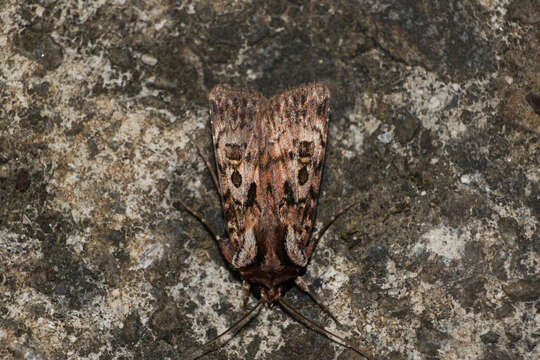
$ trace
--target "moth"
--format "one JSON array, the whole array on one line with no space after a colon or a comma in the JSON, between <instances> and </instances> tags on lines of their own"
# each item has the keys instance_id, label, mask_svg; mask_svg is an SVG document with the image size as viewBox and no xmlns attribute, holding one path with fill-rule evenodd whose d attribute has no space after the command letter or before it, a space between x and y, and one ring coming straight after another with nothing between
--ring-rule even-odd
<instances>
[{"instance_id":1,"label":"moth","mask_svg":"<svg viewBox=\"0 0 540 360\"><path fill-rule=\"evenodd\" d=\"M319 83L313 83L286 90L269 99L257 92L230 88L219 84L209 94L210 114L217 173L197 147L207 166L220 196L226 227L226 235L220 236L201 214L179 199L177 203L202 223L217 242L223 256L232 269L238 272L243 280L248 299L250 285L260 297L258 304L226 331L191 354L189 359L196 359L227 341L256 315L264 304L269 305L277 304L298 320L340 344L350 348L368 358L364 352L349 344L344 338L332 333L303 316L282 298L284 286L291 282L310 295L315 302L337 322L328 309L310 290L301 277L312 255L318 241L333 222L355 203L344 208L330 219L328 223L314 234L314 226L326 148L330 98L329 88Z\"/></svg>"}]
</instances>

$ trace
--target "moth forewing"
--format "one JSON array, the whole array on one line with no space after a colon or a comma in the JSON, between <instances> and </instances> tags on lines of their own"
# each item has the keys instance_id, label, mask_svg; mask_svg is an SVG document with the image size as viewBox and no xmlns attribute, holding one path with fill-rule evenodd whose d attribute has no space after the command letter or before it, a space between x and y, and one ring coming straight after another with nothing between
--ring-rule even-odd
<instances>
[{"instance_id":1,"label":"moth forewing","mask_svg":"<svg viewBox=\"0 0 540 360\"><path fill-rule=\"evenodd\" d=\"M228 330L201 348L196 354L205 354L205 350L228 341L230 334L240 330L258 310L262 304L270 305L276 303L295 318L334 341L353 350L366 357L365 353L352 346L344 339L306 318L281 299L283 287L286 283L293 281L313 298L326 312L331 313L315 295L310 292L301 277L319 239L334 220L351 206L345 208L333 217L316 235L312 236L326 147L330 97L329 89L319 82L289 89L267 99L258 92L232 89L222 85L215 86L209 95L211 125L216 163L216 172L209 166L213 178L217 179L226 227L226 235L220 237L200 214L180 201L181 205L199 220L209 231L218 243L224 257L230 266L239 273L245 283L253 286L261 298L256 307Z\"/></svg>"}]
</instances>

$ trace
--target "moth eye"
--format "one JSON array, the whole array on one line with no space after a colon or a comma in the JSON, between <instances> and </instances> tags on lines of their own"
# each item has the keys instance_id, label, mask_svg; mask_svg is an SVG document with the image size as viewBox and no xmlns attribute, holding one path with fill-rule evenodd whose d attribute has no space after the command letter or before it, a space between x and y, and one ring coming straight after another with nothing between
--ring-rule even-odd
<instances>
[{"instance_id":1,"label":"moth eye","mask_svg":"<svg viewBox=\"0 0 540 360\"><path fill-rule=\"evenodd\" d=\"M302 185L303 185L308 181L309 175L305 165L299 171L298 176L298 180L301 186Z\"/></svg>"},{"instance_id":2,"label":"moth eye","mask_svg":"<svg viewBox=\"0 0 540 360\"><path fill-rule=\"evenodd\" d=\"M242 182L242 178L238 170L235 170L231 176L231 180L233 184L236 188L239 188L241 186Z\"/></svg>"}]
</instances>

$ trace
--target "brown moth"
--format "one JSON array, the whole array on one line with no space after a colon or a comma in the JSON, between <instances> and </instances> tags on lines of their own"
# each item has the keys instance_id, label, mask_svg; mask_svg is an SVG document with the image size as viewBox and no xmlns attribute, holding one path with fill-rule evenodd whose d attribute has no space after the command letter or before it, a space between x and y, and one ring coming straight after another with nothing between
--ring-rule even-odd
<instances>
[{"instance_id":1,"label":"brown moth","mask_svg":"<svg viewBox=\"0 0 540 360\"><path fill-rule=\"evenodd\" d=\"M330 93L326 85L315 83L286 90L268 100L258 92L231 89L219 84L209 93L210 113L217 170L217 177L206 159L206 164L219 191L226 225L226 236L218 236L202 215L179 200L180 204L203 224L216 240L225 259L232 268L240 274L248 291L250 283L261 297L257 305L226 331L190 355L189 359L196 359L227 341L256 315L263 304L271 305L276 303L298 320L340 344L350 348L368 358L365 353L352 346L343 338L328 331L303 316L284 301L281 296L285 284L292 281L302 290L309 294L319 306L337 321L317 297L310 292L301 277L318 241L336 218L354 204L345 207L313 236L314 223L326 148Z\"/></svg>"}]
</instances>

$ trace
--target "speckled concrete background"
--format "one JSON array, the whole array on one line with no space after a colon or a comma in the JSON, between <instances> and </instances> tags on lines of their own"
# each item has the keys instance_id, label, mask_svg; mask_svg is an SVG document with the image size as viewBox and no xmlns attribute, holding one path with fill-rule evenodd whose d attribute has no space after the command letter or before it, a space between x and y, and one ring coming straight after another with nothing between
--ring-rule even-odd
<instances>
[{"instance_id":1,"label":"speckled concrete background","mask_svg":"<svg viewBox=\"0 0 540 360\"><path fill-rule=\"evenodd\" d=\"M363 202L338 221L323 239L307 269L306 276L344 324L336 328L305 295L292 287L284 297L307 315L385 359L538 359L540 355L540 118L524 100L527 93L540 93L540 6L536 0L400 0L242 1L2 0L0 8L0 359L181 359L183 353L227 328L241 315L242 293L240 280L225 265L213 241L196 221L172 207L174 197L182 197L199 209L220 229L224 229L218 201L209 175L187 138L188 134L198 138L207 153L211 154L206 95L217 82L251 87L270 95L286 87L310 81L324 81L333 93L327 159L318 219L320 225L354 196ZM297 323L278 308L266 309L228 344L204 359L357 359L361 358Z\"/></svg>"}]
</instances>

